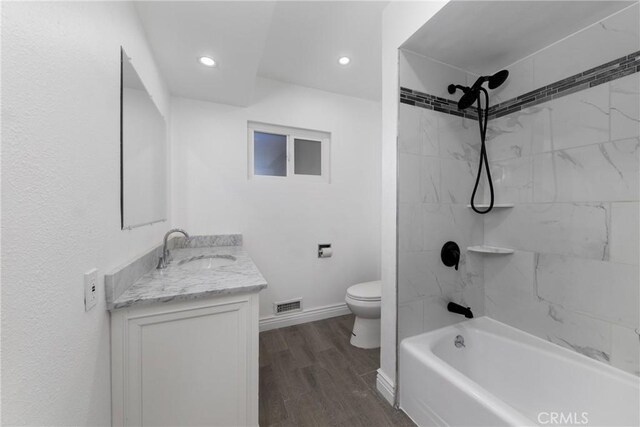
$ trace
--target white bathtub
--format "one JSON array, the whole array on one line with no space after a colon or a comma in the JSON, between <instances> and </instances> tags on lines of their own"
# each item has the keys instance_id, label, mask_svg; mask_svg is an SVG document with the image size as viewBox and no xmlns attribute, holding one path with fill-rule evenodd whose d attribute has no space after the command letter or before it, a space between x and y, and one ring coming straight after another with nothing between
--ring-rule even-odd
<instances>
[{"instance_id":1,"label":"white bathtub","mask_svg":"<svg viewBox=\"0 0 640 427\"><path fill-rule=\"evenodd\" d=\"M402 340L399 354L399 406L420 426L508 426L541 425L640 426L640 382L639 378L486 317L482 317ZM458 348L453 344L457 335L464 337L465 347Z\"/></svg>"}]
</instances>

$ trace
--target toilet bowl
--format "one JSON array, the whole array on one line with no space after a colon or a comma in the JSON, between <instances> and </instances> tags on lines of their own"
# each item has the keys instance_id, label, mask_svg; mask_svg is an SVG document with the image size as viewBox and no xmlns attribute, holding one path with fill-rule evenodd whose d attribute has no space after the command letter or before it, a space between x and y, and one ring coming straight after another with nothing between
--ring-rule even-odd
<instances>
[{"instance_id":1,"label":"toilet bowl","mask_svg":"<svg viewBox=\"0 0 640 427\"><path fill-rule=\"evenodd\" d=\"M381 281L373 281L356 284L348 288L345 301L350 310L356 316L350 341L353 346L366 349L376 348L380 347L380 328L381 306Z\"/></svg>"}]
</instances>

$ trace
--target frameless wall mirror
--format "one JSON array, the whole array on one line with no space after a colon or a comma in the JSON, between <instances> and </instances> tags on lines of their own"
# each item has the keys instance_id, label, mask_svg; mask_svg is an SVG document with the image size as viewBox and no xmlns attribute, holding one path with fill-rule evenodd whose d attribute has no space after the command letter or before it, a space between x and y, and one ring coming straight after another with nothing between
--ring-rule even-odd
<instances>
[{"instance_id":1,"label":"frameless wall mirror","mask_svg":"<svg viewBox=\"0 0 640 427\"><path fill-rule=\"evenodd\" d=\"M121 54L121 225L122 229L129 229L166 220L167 156L165 120L148 92L123 48Z\"/></svg>"}]
</instances>

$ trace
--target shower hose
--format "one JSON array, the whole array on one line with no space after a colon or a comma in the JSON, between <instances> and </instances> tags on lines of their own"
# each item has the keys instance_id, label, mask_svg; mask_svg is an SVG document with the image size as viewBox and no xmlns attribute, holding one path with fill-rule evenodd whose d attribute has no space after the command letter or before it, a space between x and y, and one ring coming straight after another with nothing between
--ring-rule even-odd
<instances>
[{"instance_id":1,"label":"shower hose","mask_svg":"<svg viewBox=\"0 0 640 427\"><path fill-rule=\"evenodd\" d=\"M485 214L489 212L493 209L494 201L494 190L489 166L486 148L486 137L488 118L489 95L486 89L480 87L480 90L485 94L485 108L483 109L481 105L480 96L477 97L477 107L478 121L480 130L481 144L479 163L478 171L472 195L470 204L473 211L479 214ZM475 197L479 185L483 167L484 164L489 185L490 193L490 202L488 208L485 210L478 209L475 205Z\"/></svg>"}]
</instances>

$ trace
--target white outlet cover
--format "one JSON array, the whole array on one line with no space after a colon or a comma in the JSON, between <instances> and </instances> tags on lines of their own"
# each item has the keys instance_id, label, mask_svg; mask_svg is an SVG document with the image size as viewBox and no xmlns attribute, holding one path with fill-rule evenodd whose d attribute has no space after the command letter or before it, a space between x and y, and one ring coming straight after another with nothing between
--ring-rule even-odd
<instances>
[{"instance_id":1,"label":"white outlet cover","mask_svg":"<svg viewBox=\"0 0 640 427\"><path fill-rule=\"evenodd\" d=\"M88 311L93 308L96 304L96 298L97 291L96 287L97 277L97 269L92 269L84 274L84 293L85 307L85 311Z\"/></svg>"}]
</instances>

